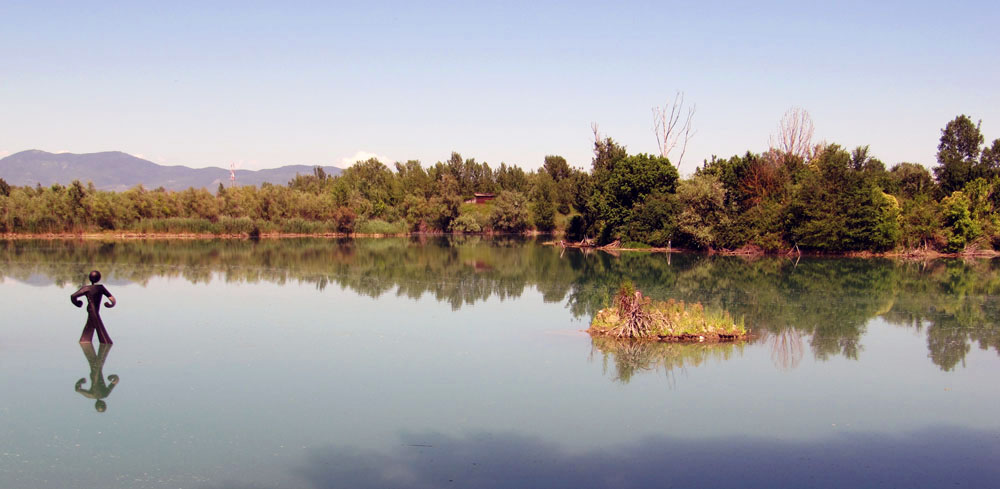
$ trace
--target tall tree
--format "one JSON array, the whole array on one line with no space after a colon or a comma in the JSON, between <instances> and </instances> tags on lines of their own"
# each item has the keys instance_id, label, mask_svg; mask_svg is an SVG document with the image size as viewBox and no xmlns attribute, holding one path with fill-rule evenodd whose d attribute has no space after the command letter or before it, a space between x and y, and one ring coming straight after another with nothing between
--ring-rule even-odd
<instances>
[{"instance_id":1,"label":"tall tree","mask_svg":"<svg viewBox=\"0 0 1000 489\"><path fill-rule=\"evenodd\" d=\"M544 159L543 168L552 178L555 182L559 182L564 179L570 176L571 170L565 158L561 156L551 155L547 155Z\"/></svg>"},{"instance_id":2,"label":"tall tree","mask_svg":"<svg viewBox=\"0 0 1000 489\"><path fill-rule=\"evenodd\" d=\"M974 124L970 118L963 114L948 123L942 130L937 156L938 166L934 168L934 174L944 194L949 195L956 190L960 190L967 182L983 175L978 175L981 169L977 164L980 153L980 148L984 139L980 131L980 123Z\"/></svg>"}]
</instances>

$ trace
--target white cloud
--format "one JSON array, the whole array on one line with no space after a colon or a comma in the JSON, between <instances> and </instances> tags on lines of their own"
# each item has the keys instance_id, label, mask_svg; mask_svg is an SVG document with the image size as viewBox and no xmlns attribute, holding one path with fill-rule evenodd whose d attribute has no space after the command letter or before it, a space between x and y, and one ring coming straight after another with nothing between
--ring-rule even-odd
<instances>
[{"instance_id":1,"label":"white cloud","mask_svg":"<svg viewBox=\"0 0 1000 489\"><path fill-rule=\"evenodd\" d=\"M340 161L340 167L345 168L349 167L358 162L368 161L368 159L375 158L384 163L388 164L391 161L387 158L371 152L359 150L353 156L342 158Z\"/></svg>"}]
</instances>

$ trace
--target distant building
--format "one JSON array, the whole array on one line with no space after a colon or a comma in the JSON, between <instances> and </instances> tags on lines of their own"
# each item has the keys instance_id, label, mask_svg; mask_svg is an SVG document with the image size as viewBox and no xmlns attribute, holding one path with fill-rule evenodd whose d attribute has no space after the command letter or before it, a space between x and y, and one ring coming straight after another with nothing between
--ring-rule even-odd
<instances>
[{"instance_id":1,"label":"distant building","mask_svg":"<svg viewBox=\"0 0 1000 489\"><path fill-rule=\"evenodd\" d=\"M495 194L489 193L475 193L473 198L466 201L464 203L475 204L482 204L495 199Z\"/></svg>"}]
</instances>

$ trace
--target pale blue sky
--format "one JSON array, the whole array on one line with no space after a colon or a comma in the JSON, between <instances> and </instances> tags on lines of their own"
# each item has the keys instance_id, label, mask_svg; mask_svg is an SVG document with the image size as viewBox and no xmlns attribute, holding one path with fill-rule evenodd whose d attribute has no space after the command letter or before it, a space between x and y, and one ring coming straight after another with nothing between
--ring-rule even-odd
<instances>
[{"instance_id":1,"label":"pale blue sky","mask_svg":"<svg viewBox=\"0 0 1000 489\"><path fill-rule=\"evenodd\" d=\"M429 165L456 151L480 161L538 167L546 154L562 154L575 166L590 168L592 122L634 152L656 152L650 109L682 89L696 106L695 134L681 168L687 174L706 157L764 150L783 112L795 105L810 111L818 139L850 146L866 144L888 164L909 160L932 165L941 126L962 112L982 121L986 139L1000 138L1000 11L999 2L752 2L501 2L490 4L451 2L250 3L190 2L55 3L0 2L0 155L28 149L80 152L121 150L165 164L226 166L235 160L248 170L290 164L335 164L362 151L393 160L418 159Z\"/></svg>"}]
</instances>

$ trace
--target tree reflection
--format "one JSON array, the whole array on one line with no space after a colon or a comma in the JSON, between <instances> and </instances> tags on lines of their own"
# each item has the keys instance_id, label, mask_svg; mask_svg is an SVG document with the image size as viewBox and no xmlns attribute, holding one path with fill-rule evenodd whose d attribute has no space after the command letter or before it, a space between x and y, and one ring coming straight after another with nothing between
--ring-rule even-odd
<instances>
[{"instance_id":1,"label":"tree reflection","mask_svg":"<svg viewBox=\"0 0 1000 489\"><path fill-rule=\"evenodd\" d=\"M321 290L333 285L373 298L389 294L411 298L432 297L456 309L493 297L503 300L518 297L531 287L539 291L546 302L565 303L573 316L587 318L608 304L610 296L626 279L657 301L674 298L743 316L747 325L763 337L773 340L776 363L791 369L798 361L803 342L819 360L835 357L857 358L864 353L863 337L871 319L879 317L896 326L926 330L930 360L947 371L962 363L974 343L983 349L1000 350L1000 260L937 260L924 263L881 259L767 257L754 259L720 256L623 253L618 257L604 253L546 247L531 239L434 236L409 239L161 240L84 241L0 241L0 275L18 280L70 286L93 267L100 268L109 280L146 284L152 277L181 277L198 284L220 279L229 282L311 283Z\"/></svg>"},{"instance_id":2,"label":"tree reflection","mask_svg":"<svg viewBox=\"0 0 1000 489\"><path fill-rule=\"evenodd\" d=\"M661 371L670 376L675 370L699 366L711 359L725 360L742 355L746 342L701 343L689 344L666 342L647 341L628 338L618 338L603 336L593 336L592 341L592 351L601 353L605 375L609 374L609 366L613 366L613 380L623 383L628 383L636 373L647 371Z\"/></svg>"},{"instance_id":3,"label":"tree reflection","mask_svg":"<svg viewBox=\"0 0 1000 489\"><path fill-rule=\"evenodd\" d=\"M801 335L798 330L789 328L778 332L765 332L764 339L768 342L770 349L772 362L781 370L791 370L798 367L803 357L804 351L803 341Z\"/></svg>"}]
</instances>

